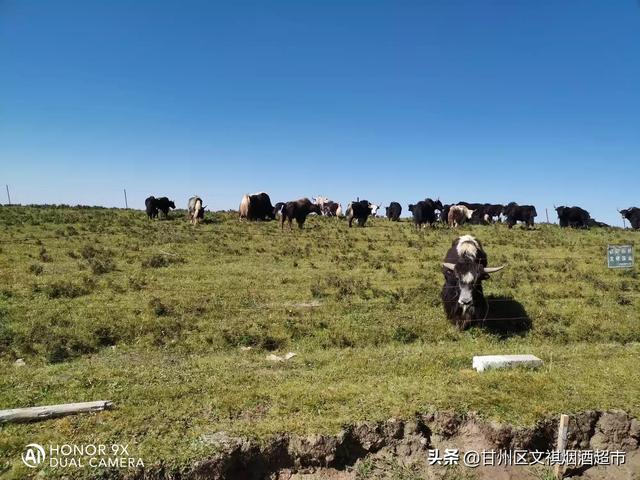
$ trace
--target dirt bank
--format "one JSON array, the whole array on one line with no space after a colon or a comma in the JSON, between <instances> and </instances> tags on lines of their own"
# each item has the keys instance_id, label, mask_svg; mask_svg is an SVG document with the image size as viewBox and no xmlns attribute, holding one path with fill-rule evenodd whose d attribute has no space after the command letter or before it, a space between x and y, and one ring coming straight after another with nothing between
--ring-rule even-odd
<instances>
[{"instance_id":1,"label":"dirt bank","mask_svg":"<svg viewBox=\"0 0 640 480\"><path fill-rule=\"evenodd\" d=\"M552 468L539 465L499 465L470 468L462 465L462 455L467 451L504 450L546 451L555 449L558 418L545 419L531 428L518 428L482 420L474 414L460 415L450 412L439 412L434 414L418 415L410 420L390 419L385 422L360 424L347 427L335 436L317 435L311 436L281 435L262 445L246 439L230 437L223 432L204 435L201 441L215 448L218 453L187 468L177 471L157 466L136 473L128 478L176 480L217 479L256 479L269 478L274 480L384 478L394 476L400 478L457 479L549 479ZM621 411L602 412L588 411L571 415L567 449L625 451L625 465L613 466L570 467L566 471L565 478L604 479L640 479L640 422ZM429 450L439 449L441 457L447 448L459 449L461 459L458 466L428 465Z\"/></svg>"}]
</instances>

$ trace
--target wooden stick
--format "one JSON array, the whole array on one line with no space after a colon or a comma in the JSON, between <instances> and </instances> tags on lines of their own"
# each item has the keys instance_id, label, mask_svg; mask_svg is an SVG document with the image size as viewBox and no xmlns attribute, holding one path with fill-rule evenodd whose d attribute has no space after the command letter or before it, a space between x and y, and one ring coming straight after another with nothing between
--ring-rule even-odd
<instances>
[{"instance_id":1,"label":"wooden stick","mask_svg":"<svg viewBox=\"0 0 640 480\"><path fill-rule=\"evenodd\" d=\"M558 430L557 444L556 451L559 452L564 452L567 442L568 426L569 420L569 416L565 414L561 414ZM563 476L563 465L559 464L556 464L554 474L556 479L561 479Z\"/></svg>"},{"instance_id":2,"label":"wooden stick","mask_svg":"<svg viewBox=\"0 0 640 480\"><path fill-rule=\"evenodd\" d=\"M85 402L64 404L35 407L0 410L0 424L12 422L32 422L81 413L97 412L112 408L114 404L110 401L94 401L92 402Z\"/></svg>"}]
</instances>

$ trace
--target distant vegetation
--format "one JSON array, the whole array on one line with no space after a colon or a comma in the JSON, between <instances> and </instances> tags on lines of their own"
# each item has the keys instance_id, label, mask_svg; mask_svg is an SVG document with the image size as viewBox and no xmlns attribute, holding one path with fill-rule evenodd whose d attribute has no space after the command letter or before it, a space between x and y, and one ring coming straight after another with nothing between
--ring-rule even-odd
<instances>
[{"instance_id":1,"label":"distant vegetation","mask_svg":"<svg viewBox=\"0 0 640 480\"><path fill-rule=\"evenodd\" d=\"M180 461L207 454L197 440L200 433L222 429L259 437L281 431L334 431L343 423L365 419L381 419L431 408L475 409L486 416L526 423L546 413L576 409L618 407L639 414L640 380L637 365L640 337L640 284L637 270L607 270L605 253L607 243L638 243L640 233L620 229L562 230L552 225L539 225L532 231L500 225L463 227L454 231L441 226L416 232L412 223L372 219L365 228L349 229L343 219L310 217L302 231L280 231L276 222L241 223L233 213L207 213L203 225L190 226L183 211L171 212L170 219L149 221L143 212L97 208L0 207L0 405L5 408L70 401L110 399L120 408L112 412L31 426L3 427L0 448L13 454L0 468L10 478L21 478L25 471L10 469L25 443L67 438L70 427L74 439L136 439L136 449L150 460L168 459ZM516 302L531 322L530 330L493 329L491 312L486 327L460 332L445 319L440 300L442 258L455 236L471 232L483 243L491 265L508 265L485 283L485 294L496 302ZM538 372L497 372L480 376L469 370L474 353L535 353L547 362ZM274 365L264 358L270 352L298 352L292 361ZM26 367L14 367L16 358L25 358Z\"/></svg>"}]
</instances>

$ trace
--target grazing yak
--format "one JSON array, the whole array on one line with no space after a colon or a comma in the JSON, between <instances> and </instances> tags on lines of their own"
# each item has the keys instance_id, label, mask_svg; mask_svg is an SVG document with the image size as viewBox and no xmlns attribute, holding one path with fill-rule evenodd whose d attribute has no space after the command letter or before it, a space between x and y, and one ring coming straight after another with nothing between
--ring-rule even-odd
<instances>
[{"instance_id":1,"label":"grazing yak","mask_svg":"<svg viewBox=\"0 0 640 480\"><path fill-rule=\"evenodd\" d=\"M445 204L440 211L439 220L442 223L448 223L448 216L450 209L453 205L449 204Z\"/></svg>"},{"instance_id":2,"label":"grazing yak","mask_svg":"<svg viewBox=\"0 0 640 480\"><path fill-rule=\"evenodd\" d=\"M203 203L201 198L197 196L194 196L189 199L188 204L188 215L190 223L194 225L198 223L204 219L204 215L206 206L203 206L202 203Z\"/></svg>"},{"instance_id":3,"label":"grazing yak","mask_svg":"<svg viewBox=\"0 0 640 480\"><path fill-rule=\"evenodd\" d=\"M502 212L503 215L506 219L507 226L511 229L519 221L524 223L527 228L534 228L534 220L537 215L537 212L534 206L530 205L519 205L515 202L511 202L505 206Z\"/></svg>"},{"instance_id":4,"label":"grazing yak","mask_svg":"<svg viewBox=\"0 0 640 480\"><path fill-rule=\"evenodd\" d=\"M322 214L321 206L313 203L307 198L303 198L298 200L287 202L281 210L281 220L280 218L281 229L284 229L285 220L288 222L290 230L292 227L292 220L295 219L300 229L302 229L307 216L311 213Z\"/></svg>"},{"instance_id":5,"label":"grazing yak","mask_svg":"<svg viewBox=\"0 0 640 480\"><path fill-rule=\"evenodd\" d=\"M338 217L342 216L342 209L341 204L331 201L327 201L329 202L324 203L321 209L324 216L334 217Z\"/></svg>"},{"instance_id":6,"label":"grazing yak","mask_svg":"<svg viewBox=\"0 0 640 480\"><path fill-rule=\"evenodd\" d=\"M366 200L360 200L349 203L346 213L349 227L351 229L353 220L356 219L358 226L363 228L369 216L374 215L379 206L372 204Z\"/></svg>"},{"instance_id":7,"label":"grazing yak","mask_svg":"<svg viewBox=\"0 0 640 480\"><path fill-rule=\"evenodd\" d=\"M327 196L319 196L315 197L312 197L312 199L313 203L320 206L321 208L330 201Z\"/></svg>"},{"instance_id":8,"label":"grazing yak","mask_svg":"<svg viewBox=\"0 0 640 480\"><path fill-rule=\"evenodd\" d=\"M402 210L402 209L401 205L397 202L391 202L388 207L385 208L385 212L386 218L387 218L392 221L399 221Z\"/></svg>"},{"instance_id":9,"label":"grazing yak","mask_svg":"<svg viewBox=\"0 0 640 480\"><path fill-rule=\"evenodd\" d=\"M592 218L590 218L588 222L588 227L593 228L593 227L602 228L608 228L612 227L604 222L602 222L598 221Z\"/></svg>"},{"instance_id":10,"label":"grazing yak","mask_svg":"<svg viewBox=\"0 0 640 480\"><path fill-rule=\"evenodd\" d=\"M636 207L629 207L631 208L620 210L619 212L622 216L622 217L627 219L630 223L633 229L640 229L640 208Z\"/></svg>"},{"instance_id":11,"label":"grazing yak","mask_svg":"<svg viewBox=\"0 0 640 480\"><path fill-rule=\"evenodd\" d=\"M168 215L170 209L175 209L176 207L174 202L170 200L166 197L155 198L154 196L149 196L145 201L146 212L149 218L150 219L158 217L158 211L162 211L166 219Z\"/></svg>"},{"instance_id":12,"label":"grazing yak","mask_svg":"<svg viewBox=\"0 0 640 480\"><path fill-rule=\"evenodd\" d=\"M274 207L273 213L274 211L274 217L278 217L277 216L282 214L282 210L283 208L286 204L286 202L277 202Z\"/></svg>"},{"instance_id":13,"label":"grazing yak","mask_svg":"<svg viewBox=\"0 0 640 480\"><path fill-rule=\"evenodd\" d=\"M470 210L476 210L481 208L485 204L477 203L473 203L462 201L461 201L456 204L457 205L461 205L466 207Z\"/></svg>"},{"instance_id":14,"label":"grazing yak","mask_svg":"<svg viewBox=\"0 0 640 480\"><path fill-rule=\"evenodd\" d=\"M448 225L455 228L466 221L471 219L474 211L463 205L454 205L450 207L448 214Z\"/></svg>"},{"instance_id":15,"label":"grazing yak","mask_svg":"<svg viewBox=\"0 0 640 480\"><path fill-rule=\"evenodd\" d=\"M156 205L156 198L153 196L151 196L145 199L145 201L146 213L149 219L152 219L157 217L158 213L158 209Z\"/></svg>"},{"instance_id":16,"label":"grazing yak","mask_svg":"<svg viewBox=\"0 0 640 480\"><path fill-rule=\"evenodd\" d=\"M320 196L312 197L313 203L320 206L321 210L321 214L325 216L336 217L340 217L342 214L342 208L340 204L328 199L328 197Z\"/></svg>"},{"instance_id":17,"label":"grazing yak","mask_svg":"<svg viewBox=\"0 0 640 480\"><path fill-rule=\"evenodd\" d=\"M504 206L500 204L484 204L485 221L492 223L496 221L500 222L502 219L502 213L504 209Z\"/></svg>"},{"instance_id":18,"label":"grazing yak","mask_svg":"<svg viewBox=\"0 0 640 480\"><path fill-rule=\"evenodd\" d=\"M488 304L483 294L482 281L489 278L489 274L501 270L504 266L489 268L487 264L487 256L478 240L470 235L465 235L455 239L442 262L442 269L445 280L441 295L446 316L454 325L463 330L475 322L484 320L488 312Z\"/></svg>"},{"instance_id":19,"label":"grazing yak","mask_svg":"<svg viewBox=\"0 0 640 480\"><path fill-rule=\"evenodd\" d=\"M415 204L409 204L409 210L412 214L415 227L419 229L426 224L430 226L437 221L438 217L435 210L442 211L444 208L440 200L433 201L432 199L428 198Z\"/></svg>"},{"instance_id":20,"label":"grazing yak","mask_svg":"<svg viewBox=\"0 0 640 480\"><path fill-rule=\"evenodd\" d=\"M568 227L575 228L589 228L590 219L591 219L589 212L579 207L574 206L570 207L563 206L557 207L554 206L558 216L560 227L564 228Z\"/></svg>"},{"instance_id":21,"label":"grazing yak","mask_svg":"<svg viewBox=\"0 0 640 480\"><path fill-rule=\"evenodd\" d=\"M501 221L501 218L504 206L499 204L459 202L457 205L462 205L473 211L473 213L470 219L468 219L468 223L476 225L489 224L495 221Z\"/></svg>"},{"instance_id":22,"label":"grazing yak","mask_svg":"<svg viewBox=\"0 0 640 480\"><path fill-rule=\"evenodd\" d=\"M269 195L264 192L260 192L252 195L246 194L243 197L239 209L239 215L240 219L245 218L252 221L259 220L273 220L276 216L275 210L271 203Z\"/></svg>"}]
</instances>

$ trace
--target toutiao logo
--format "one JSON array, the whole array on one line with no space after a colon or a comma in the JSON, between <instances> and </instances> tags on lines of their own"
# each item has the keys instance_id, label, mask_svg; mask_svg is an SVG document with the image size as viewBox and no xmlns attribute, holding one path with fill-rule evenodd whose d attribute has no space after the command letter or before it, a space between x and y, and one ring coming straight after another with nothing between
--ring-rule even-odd
<instances>
[{"instance_id":1,"label":"toutiao logo","mask_svg":"<svg viewBox=\"0 0 640 480\"><path fill-rule=\"evenodd\" d=\"M41 445L34 443L27 445L22 455L22 461L26 466L31 468L35 468L41 463L45 460L45 450Z\"/></svg>"}]
</instances>

